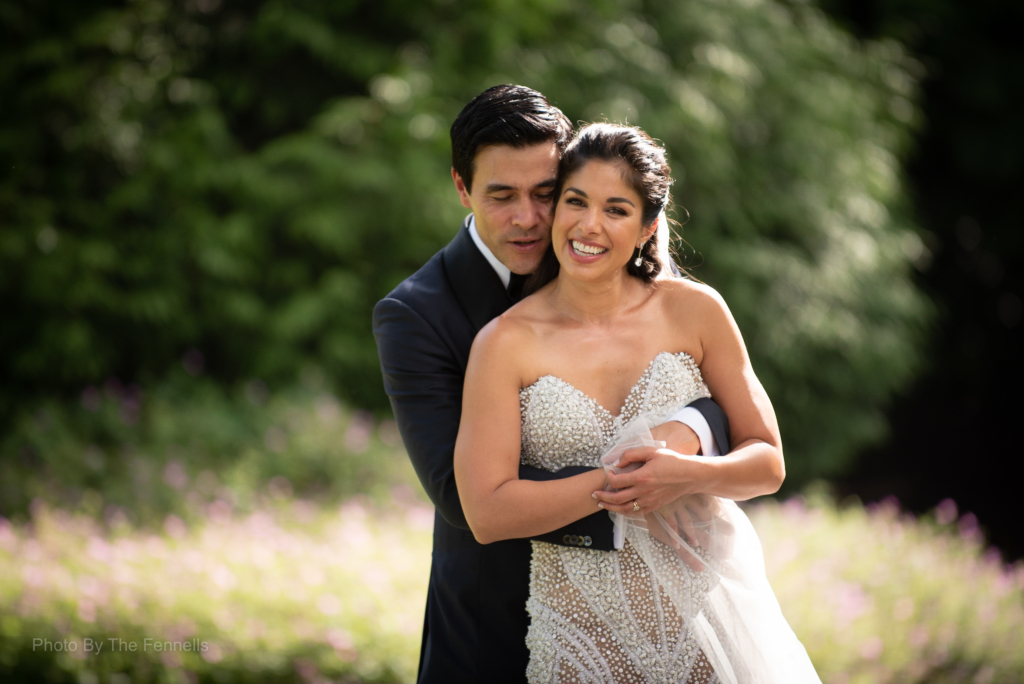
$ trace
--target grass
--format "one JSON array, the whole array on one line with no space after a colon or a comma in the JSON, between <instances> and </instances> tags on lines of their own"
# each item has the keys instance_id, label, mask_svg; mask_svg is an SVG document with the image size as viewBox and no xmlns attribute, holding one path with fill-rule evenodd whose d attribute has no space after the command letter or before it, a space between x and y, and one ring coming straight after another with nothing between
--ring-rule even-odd
<instances>
[{"instance_id":1,"label":"grass","mask_svg":"<svg viewBox=\"0 0 1024 684\"><path fill-rule=\"evenodd\" d=\"M0 670L11 681L126 682L413 681L416 666L429 560L432 513L408 488L398 487L387 507L356 498L334 508L283 497L265 509L240 514L212 503L195 524L170 515L159 533L137 530L123 523L111 525L39 503L25 526L0 521ZM827 684L903 682L1009 682L1024 679L1024 569L1004 566L994 553L985 553L975 531L901 515L895 507L837 507L824 498L751 505L749 511L766 550L766 567L783 609ZM154 650L154 642L206 645L200 652ZM121 643L137 643L134 653Z\"/></svg>"},{"instance_id":2,"label":"grass","mask_svg":"<svg viewBox=\"0 0 1024 684\"><path fill-rule=\"evenodd\" d=\"M416 671L430 559L432 512L400 447L393 423L346 411L317 386L275 396L251 382L233 399L213 391L190 402L176 401L170 388L150 393L127 415L125 394L103 388L76 409L56 405L27 417L0 445L7 517L0 517L0 681L124 684L131 682L412 682ZM930 515L913 518L891 503L865 507L855 502L838 506L825 495L811 493L782 502L767 500L745 506L762 539L768 573L783 610L827 684L997 684L1024 680L1024 567L1004 565L996 551L986 549L975 519L946 501Z\"/></svg>"},{"instance_id":3,"label":"grass","mask_svg":"<svg viewBox=\"0 0 1024 684\"><path fill-rule=\"evenodd\" d=\"M411 501L380 510L352 500L337 508L319 508L303 501L289 501L241 516L211 505L206 521L192 526L170 515L161 534L138 532L126 526L112 530L85 515L72 515L40 505L33 509L32 523L20 529L6 522L0 525L0 669L13 681L125 682L130 681L282 682L342 680L375 681L411 681L414 677L429 566L432 509ZM200 646L198 651L156 650L159 641Z\"/></svg>"}]
</instances>

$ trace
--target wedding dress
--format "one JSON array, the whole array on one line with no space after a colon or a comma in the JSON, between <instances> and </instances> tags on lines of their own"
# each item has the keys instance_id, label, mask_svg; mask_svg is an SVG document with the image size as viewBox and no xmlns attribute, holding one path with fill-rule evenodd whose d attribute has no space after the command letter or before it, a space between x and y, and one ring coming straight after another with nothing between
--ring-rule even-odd
<instances>
[{"instance_id":1,"label":"wedding dress","mask_svg":"<svg viewBox=\"0 0 1024 684\"><path fill-rule=\"evenodd\" d=\"M530 656L527 678L531 683L618 684L673 682L679 684L820 683L805 650L787 624L764 575L762 550L750 522L734 502L705 496L711 514L700 532L700 546L671 532L672 547L652 537L644 517L617 520L617 550L610 552L533 542L528 610L532 620L527 637ZM631 391L617 417L567 382L548 374L520 392L523 464L555 471L570 465L597 466L649 433L645 426L659 424L682 407L709 394L694 360L687 353L658 353Z\"/></svg>"}]
</instances>

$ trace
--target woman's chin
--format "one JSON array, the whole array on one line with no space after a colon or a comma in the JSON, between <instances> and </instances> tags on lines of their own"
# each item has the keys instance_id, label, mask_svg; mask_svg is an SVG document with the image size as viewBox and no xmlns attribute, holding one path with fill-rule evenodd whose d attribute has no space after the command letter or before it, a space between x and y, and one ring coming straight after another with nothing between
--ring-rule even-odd
<instances>
[{"instance_id":1,"label":"woman's chin","mask_svg":"<svg viewBox=\"0 0 1024 684\"><path fill-rule=\"evenodd\" d=\"M590 283L611 280L617 277L620 273L625 273L625 268L616 268L605 259L588 263L578 263L572 260L562 264L560 271L572 280Z\"/></svg>"}]
</instances>

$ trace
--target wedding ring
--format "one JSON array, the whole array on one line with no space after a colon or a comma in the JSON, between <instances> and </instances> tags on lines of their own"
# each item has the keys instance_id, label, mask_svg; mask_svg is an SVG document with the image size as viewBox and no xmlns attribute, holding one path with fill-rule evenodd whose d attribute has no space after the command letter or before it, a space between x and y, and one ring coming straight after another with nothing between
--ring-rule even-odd
<instances>
[{"instance_id":1,"label":"wedding ring","mask_svg":"<svg viewBox=\"0 0 1024 684\"><path fill-rule=\"evenodd\" d=\"M641 511L641 507L636 499L633 502L633 511L634 513L639 512Z\"/></svg>"}]
</instances>

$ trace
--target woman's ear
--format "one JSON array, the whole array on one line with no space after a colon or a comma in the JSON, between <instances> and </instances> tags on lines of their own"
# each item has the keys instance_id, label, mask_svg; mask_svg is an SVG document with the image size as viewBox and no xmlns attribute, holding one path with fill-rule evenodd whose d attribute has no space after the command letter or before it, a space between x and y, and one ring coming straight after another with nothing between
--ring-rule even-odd
<instances>
[{"instance_id":1,"label":"woman's ear","mask_svg":"<svg viewBox=\"0 0 1024 684\"><path fill-rule=\"evenodd\" d=\"M650 226L645 227L643 231L640 239L637 245L638 249L643 244L645 244L656 232L662 217L659 215Z\"/></svg>"}]
</instances>

